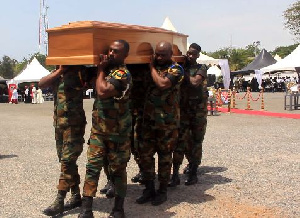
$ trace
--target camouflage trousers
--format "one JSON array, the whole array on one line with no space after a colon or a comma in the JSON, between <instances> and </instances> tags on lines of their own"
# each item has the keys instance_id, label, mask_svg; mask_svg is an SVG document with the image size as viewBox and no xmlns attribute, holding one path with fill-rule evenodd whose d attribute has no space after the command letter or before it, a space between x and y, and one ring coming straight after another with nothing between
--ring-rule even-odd
<instances>
[{"instance_id":1,"label":"camouflage trousers","mask_svg":"<svg viewBox=\"0 0 300 218\"><path fill-rule=\"evenodd\" d=\"M206 131L207 121L207 109L203 108L203 104L199 106L201 107L197 107L197 110L192 110L187 112L181 109L180 122L179 137L178 142L173 153L173 165L181 165L183 161L184 155L185 155L189 163L192 163L197 165L201 165L202 155L202 145Z\"/></svg>"},{"instance_id":2,"label":"camouflage trousers","mask_svg":"<svg viewBox=\"0 0 300 218\"><path fill-rule=\"evenodd\" d=\"M131 150L133 157L134 155L134 160L135 160L138 165L139 163L139 158L140 160L139 154L139 150L140 144L142 140L142 116L137 115L133 115L132 129L131 142Z\"/></svg>"},{"instance_id":3,"label":"camouflage trousers","mask_svg":"<svg viewBox=\"0 0 300 218\"><path fill-rule=\"evenodd\" d=\"M125 197L127 189L127 174L126 170L127 164L130 158L130 138L128 137L115 136L111 137L98 134L92 132L90 137L88 150L87 153L87 157L88 161L86 165L86 172L84 185L83 190L83 196L88 196L95 197L97 190L98 183L101 170L104 166L108 164L109 175L114 185L115 190L115 194L121 197Z\"/></svg>"},{"instance_id":4,"label":"camouflage trousers","mask_svg":"<svg viewBox=\"0 0 300 218\"><path fill-rule=\"evenodd\" d=\"M145 180L155 180L155 160L154 156L156 152L158 156L158 181L163 185L167 185L170 179L170 176L172 164L172 153L177 141L178 137L178 129L157 129L151 126L143 126L143 141L140 145L139 149L140 161L139 161L143 175Z\"/></svg>"},{"instance_id":5,"label":"camouflage trousers","mask_svg":"<svg viewBox=\"0 0 300 218\"><path fill-rule=\"evenodd\" d=\"M61 172L59 180L58 187L57 185L58 190L62 190L69 191L72 186L80 185L80 177L78 173L78 167L76 163L78 158L82 152L83 148L84 140L85 129L85 125L82 126L71 126L63 128L55 128L55 136L57 153L61 167Z\"/></svg>"}]
</instances>

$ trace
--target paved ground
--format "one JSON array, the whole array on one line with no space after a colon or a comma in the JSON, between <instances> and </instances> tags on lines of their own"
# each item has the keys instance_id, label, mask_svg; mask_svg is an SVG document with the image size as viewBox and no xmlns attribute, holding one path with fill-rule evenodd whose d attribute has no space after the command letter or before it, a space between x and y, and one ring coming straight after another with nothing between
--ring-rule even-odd
<instances>
[{"instance_id":1,"label":"paved ground","mask_svg":"<svg viewBox=\"0 0 300 218\"><path fill-rule=\"evenodd\" d=\"M168 192L169 201L155 208L149 204L140 206L134 203L135 199L141 194L142 186L131 183L129 179L128 194L125 204L127 217L300 217L300 153L299 130L300 120L247 115L222 113L218 116L209 116L207 132L204 143L203 165L199 170L199 183L191 188L181 185ZM40 213L55 198L57 180L59 175L59 165L57 161L52 123L52 102L46 102L42 105L8 104L0 104L0 124L1 128L0 145L0 189L1 193L0 204L0 217L45 217ZM266 111L283 112L283 93L266 93L265 97ZM94 205L95 217L106 217L111 209L113 202L98 194ZM88 138L91 125L91 118L92 100L84 100L88 122L85 138ZM84 178L86 158L86 145L84 151L79 160L80 173ZM128 179L138 172L136 165L132 159L128 167ZM68 217L77 217L79 210L74 210L64 215ZM246 108L246 101L237 102L240 109ZM103 174L98 186L102 187L106 183ZM261 106L257 103L258 105L252 104L253 108ZM299 111L292 111L287 113L300 113ZM181 175L182 181L185 175Z\"/></svg>"}]
</instances>

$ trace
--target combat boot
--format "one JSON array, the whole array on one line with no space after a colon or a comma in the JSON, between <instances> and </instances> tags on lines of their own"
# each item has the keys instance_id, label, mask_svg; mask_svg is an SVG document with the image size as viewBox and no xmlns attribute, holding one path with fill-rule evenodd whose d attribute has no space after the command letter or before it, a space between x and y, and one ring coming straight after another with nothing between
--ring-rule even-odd
<instances>
[{"instance_id":1,"label":"combat boot","mask_svg":"<svg viewBox=\"0 0 300 218\"><path fill-rule=\"evenodd\" d=\"M138 174L131 178L131 180L133 183L137 183L141 181L142 179L142 174L140 171Z\"/></svg>"},{"instance_id":2,"label":"combat boot","mask_svg":"<svg viewBox=\"0 0 300 218\"><path fill-rule=\"evenodd\" d=\"M184 168L183 173L184 174L189 174L190 170L190 164L186 164L188 165Z\"/></svg>"},{"instance_id":3,"label":"combat boot","mask_svg":"<svg viewBox=\"0 0 300 218\"><path fill-rule=\"evenodd\" d=\"M143 191L143 192L142 196L137 199L136 198L136 203L140 204L144 204L145 203L153 200L155 196L155 188L154 181L152 180L149 180L145 181L145 187L146 187Z\"/></svg>"},{"instance_id":4,"label":"combat boot","mask_svg":"<svg viewBox=\"0 0 300 218\"><path fill-rule=\"evenodd\" d=\"M192 164L190 168L190 174L189 172L188 177L186 181L185 180L185 185L193 185L197 183L198 182L197 173L198 165Z\"/></svg>"},{"instance_id":5,"label":"combat boot","mask_svg":"<svg viewBox=\"0 0 300 218\"><path fill-rule=\"evenodd\" d=\"M79 213L78 218L94 218L92 210L93 201L93 197L89 197L85 196L82 199L82 203L80 215Z\"/></svg>"},{"instance_id":6,"label":"combat boot","mask_svg":"<svg viewBox=\"0 0 300 218\"><path fill-rule=\"evenodd\" d=\"M157 206L160 205L166 201L167 201L167 185L163 184L160 184L160 187L157 191L155 197L152 201L151 203L153 206Z\"/></svg>"},{"instance_id":7,"label":"combat boot","mask_svg":"<svg viewBox=\"0 0 300 218\"><path fill-rule=\"evenodd\" d=\"M123 218L125 217L124 208L124 198L117 196L116 195L115 200L114 206L109 216L107 217L112 218Z\"/></svg>"},{"instance_id":8,"label":"combat boot","mask_svg":"<svg viewBox=\"0 0 300 218\"><path fill-rule=\"evenodd\" d=\"M57 196L55 200L52 205L51 205L43 211L44 214L48 216L55 216L59 214L63 214L64 210L64 201L67 192L62 190L58 190Z\"/></svg>"},{"instance_id":9,"label":"combat boot","mask_svg":"<svg viewBox=\"0 0 300 218\"><path fill-rule=\"evenodd\" d=\"M107 182L105 186L101 189L100 190L101 195L102 194L106 194L111 185L111 181L109 180L107 180Z\"/></svg>"},{"instance_id":10,"label":"combat boot","mask_svg":"<svg viewBox=\"0 0 300 218\"><path fill-rule=\"evenodd\" d=\"M74 187L71 187L71 198L66 202L64 206L64 210L67 211L81 206L82 204L82 202L80 192L79 186L78 185Z\"/></svg>"},{"instance_id":11,"label":"combat boot","mask_svg":"<svg viewBox=\"0 0 300 218\"><path fill-rule=\"evenodd\" d=\"M178 164L173 164L173 174L170 181L168 185L168 187L177 187L175 186L180 185L179 171L180 165Z\"/></svg>"},{"instance_id":12,"label":"combat boot","mask_svg":"<svg viewBox=\"0 0 300 218\"><path fill-rule=\"evenodd\" d=\"M106 193L106 197L109 198L111 198L115 197L115 192L114 185L112 181L110 181L108 189Z\"/></svg>"}]
</instances>

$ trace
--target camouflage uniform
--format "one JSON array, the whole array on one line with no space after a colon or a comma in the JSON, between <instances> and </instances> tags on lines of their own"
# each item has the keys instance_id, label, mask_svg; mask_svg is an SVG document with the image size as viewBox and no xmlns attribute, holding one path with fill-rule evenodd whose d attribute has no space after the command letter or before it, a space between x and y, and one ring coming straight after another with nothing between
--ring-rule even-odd
<instances>
[{"instance_id":1,"label":"camouflage uniform","mask_svg":"<svg viewBox=\"0 0 300 218\"><path fill-rule=\"evenodd\" d=\"M92 125L89 147L87 153L86 176L83 191L83 196L94 197L96 193L100 172L105 163L108 159L109 167L109 172L115 188L115 195L125 198L127 186L127 175L126 171L127 163L130 158L130 136L132 123L132 119L129 107L129 93L132 83L130 74L125 65L124 65L107 70L106 80L114 86L116 90L120 91L120 96L116 97L112 97L105 99L96 98L93 106Z\"/></svg>"},{"instance_id":2,"label":"camouflage uniform","mask_svg":"<svg viewBox=\"0 0 300 218\"><path fill-rule=\"evenodd\" d=\"M130 97L131 101L132 123L131 148L132 153L137 164L139 164L139 153L138 151L139 145L142 141L142 126L143 114L147 85L147 81L148 81L146 76L149 70L149 69L148 65L131 65L130 68L131 66L130 71L132 76L133 86Z\"/></svg>"},{"instance_id":3,"label":"camouflage uniform","mask_svg":"<svg viewBox=\"0 0 300 218\"><path fill-rule=\"evenodd\" d=\"M152 80L149 86L147 92L143 120L143 130L142 134L143 138L143 142L140 147L140 161L144 178L147 181L155 179L155 161L154 156L157 151L158 157L158 179L161 186L167 185L170 178L170 173L172 162L172 153L177 141L178 136L179 118L180 114L179 107L179 93L180 85L183 79L183 69L176 63L171 63L173 64L162 67L156 67L156 69L161 76L169 78L172 83L172 87L161 91Z\"/></svg>"},{"instance_id":4,"label":"camouflage uniform","mask_svg":"<svg viewBox=\"0 0 300 218\"><path fill-rule=\"evenodd\" d=\"M85 71L82 67L82 70L77 72L66 72L59 78L54 86L54 120L55 134L57 153L61 166L61 174L59 179L58 190L68 191L72 186L80 185L80 177L78 173L78 167L76 162L83 149L86 120L85 113L83 107L83 92L84 84L82 76Z\"/></svg>"},{"instance_id":5,"label":"camouflage uniform","mask_svg":"<svg viewBox=\"0 0 300 218\"><path fill-rule=\"evenodd\" d=\"M207 69L205 65L197 64L189 67L185 67L185 79L181 86L180 113L180 125L179 138L178 143L173 154L173 165L181 165L185 154L188 162L197 165L197 166L201 164L202 154L202 144L206 130L207 120L207 100L208 96L207 91L207 85L206 76ZM190 84L189 78L197 75L198 74L202 76L206 79L197 87L195 87Z\"/></svg>"}]
</instances>

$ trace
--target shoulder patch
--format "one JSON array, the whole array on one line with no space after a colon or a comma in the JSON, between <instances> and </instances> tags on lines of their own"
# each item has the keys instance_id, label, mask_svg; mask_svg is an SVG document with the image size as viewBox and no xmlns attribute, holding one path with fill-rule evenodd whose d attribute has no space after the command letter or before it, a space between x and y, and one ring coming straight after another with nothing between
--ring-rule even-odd
<instances>
[{"instance_id":1,"label":"shoulder patch","mask_svg":"<svg viewBox=\"0 0 300 218\"><path fill-rule=\"evenodd\" d=\"M126 77L127 73L126 71L122 70L115 70L112 74L112 76L116 79L121 79L125 77Z\"/></svg>"},{"instance_id":2,"label":"shoulder patch","mask_svg":"<svg viewBox=\"0 0 300 218\"><path fill-rule=\"evenodd\" d=\"M208 68L205 64L201 64L199 69L202 70L207 70Z\"/></svg>"}]
</instances>

